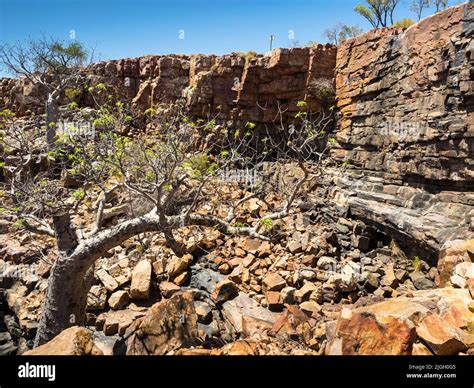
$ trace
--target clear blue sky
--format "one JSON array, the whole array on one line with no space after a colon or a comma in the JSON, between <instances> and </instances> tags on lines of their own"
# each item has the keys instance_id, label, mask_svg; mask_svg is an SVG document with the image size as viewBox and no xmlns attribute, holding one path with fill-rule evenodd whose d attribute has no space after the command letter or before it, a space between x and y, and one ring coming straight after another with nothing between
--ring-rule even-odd
<instances>
[{"instance_id":1,"label":"clear blue sky","mask_svg":"<svg viewBox=\"0 0 474 388\"><path fill-rule=\"evenodd\" d=\"M91 47L96 47L97 59L112 59L150 54L184 53L209 53L222 54L234 51L267 51L269 46L268 38L271 33L276 36L274 47L291 47L293 43L289 36L289 29L294 31L294 38L300 44L306 44L310 41L325 42L324 30L337 23L356 24L368 31L370 26L362 17L353 11L354 6L363 0L149 0L0 0L0 42L12 42L42 35L65 39L69 39L70 30L74 30L76 39ZM407 6L411 0L403 0L395 18L414 17ZM184 39L180 39L180 30L184 31ZM451 5L460 1L450 0Z\"/></svg>"}]
</instances>

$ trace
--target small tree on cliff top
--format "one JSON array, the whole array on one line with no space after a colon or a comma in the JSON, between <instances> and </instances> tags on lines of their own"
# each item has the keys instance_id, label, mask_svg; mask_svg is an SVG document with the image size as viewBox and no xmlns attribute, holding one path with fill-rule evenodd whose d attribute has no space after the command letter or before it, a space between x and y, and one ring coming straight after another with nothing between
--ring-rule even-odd
<instances>
[{"instance_id":1,"label":"small tree on cliff top","mask_svg":"<svg viewBox=\"0 0 474 388\"><path fill-rule=\"evenodd\" d=\"M145 114L151 129L146 135L134 138L123 136L131 122L139 116L126 111L122 103L100 106L93 119L96 131L93 136L77 131L57 134L54 151L49 151L46 166L39 160L31 163L32 155L43 155L46 149L39 130L22 130L21 121L9 114L0 115L0 158L3 162L4 181L0 183L2 202L1 216L27 231L52 237L56 243L57 259L51 271L36 339L37 345L47 341L72 324L83 324L88 288L86 280L96 260L128 239L146 233L160 233L177 256L185 252L179 233L187 228L213 228L228 235L244 235L268 241L274 220L286 217L307 188L309 180L317 170L330 141L321 143L331 122L331 116L323 114L316 115L300 112L295 117L299 124L287 132L278 126L272 129L272 136L257 136L255 124L251 123L232 131L216 124L214 119L192 121L185 115L181 104L148 109ZM275 174L261 170L258 181L247 182L227 178L235 175L233 171L244 171L264 166L263 160L271 156L273 166L290 164L294 180L281 182L278 191L274 181ZM115 225L106 224L104 215L107 205L114 196L134 199L130 203L131 210ZM247 225L240 222L239 215L244 204L256 197L268 205L268 214ZM64 170L79 183L74 189L57 178ZM77 220L87 220L83 213L91 214L91 222L79 225ZM131 206L138 201L140 206Z\"/></svg>"},{"instance_id":2,"label":"small tree on cliff top","mask_svg":"<svg viewBox=\"0 0 474 388\"><path fill-rule=\"evenodd\" d=\"M410 10L416 13L417 17L417 20L420 21L424 10L430 7L432 0L412 0L412 2L410 6Z\"/></svg>"},{"instance_id":3,"label":"small tree on cliff top","mask_svg":"<svg viewBox=\"0 0 474 388\"><path fill-rule=\"evenodd\" d=\"M53 146L56 132L55 128L58 118L58 105L63 93L69 88L73 89L78 86L87 56L87 52L81 43L75 42L67 44L58 40L42 38L12 45L4 44L0 46L0 64L4 66L6 70L15 76L26 77L29 81L43 89L45 94L46 132L46 140L49 146Z\"/></svg>"},{"instance_id":4,"label":"small tree on cliff top","mask_svg":"<svg viewBox=\"0 0 474 388\"><path fill-rule=\"evenodd\" d=\"M387 27L393 24L394 22L393 18L395 9L399 2L399 0L366 0L366 5L360 4L356 6L354 10L368 20L374 28Z\"/></svg>"},{"instance_id":5,"label":"small tree on cliff top","mask_svg":"<svg viewBox=\"0 0 474 388\"><path fill-rule=\"evenodd\" d=\"M337 45L345 40L356 37L360 35L364 32L359 26L352 26L346 25L342 23L339 23L330 28L325 30L325 34L327 38L329 43Z\"/></svg>"},{"instance_id":6,"label":"small tree on cliff top","mask_svg":"<svg viewBox=\"0 0 474 388\"><path fill-rule=\"evenodd\" d=\"M433 3L435 7L436 11L437 12L438 12L446 8L448 4L448 0L433 0Z\"/></svg>"}]
</instances>

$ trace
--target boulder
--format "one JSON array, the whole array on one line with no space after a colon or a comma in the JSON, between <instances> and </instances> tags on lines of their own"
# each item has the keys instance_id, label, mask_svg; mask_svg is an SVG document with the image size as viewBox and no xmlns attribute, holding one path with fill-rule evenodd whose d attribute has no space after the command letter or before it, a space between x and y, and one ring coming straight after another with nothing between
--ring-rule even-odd
<instances>
[{"instance_id":1,"label":"boulder","mask_svg":"<svg viewBox=\"0 0 474 388\"><path fill-rule=\"evenodd\" d=\"M286 283L284 279L277 273L271 273L267 275L266 275L264 279L263 280L263 285L265 290L270 291L279 291L283 289L286 285Z\"/></svg>"},{"instance_id":2,"label":"boulder","mask_svg":"<svg viewBox=\"0 0 474 388\"><path fill-rule=\"evenodd\" d=\"M170 299L154 304L142 318L136 320L127 330L125 335L126 343L126 355L163 355L171 351L183 347L197 337L197 315L194 307L192 293L188 292L174 294Z\"/></svg>"},{"instance_id":3,"label":"boulder","mask_svg":"<svg viewBox=\"0 0 474 388\"><path fill-rule=\"evenodd\" d=\"M127 328L137 319L143 316L146 313L139 311L135 311L126 309L128 310L109 311L98 316L96 320L96 329L103 331L105 335L110 336L117 334L121 335L125 334Z\"/></svg>"},{"instance_id":4,"label":"boulder","mask_svg":"<svg viewBox=\"0 0 474 388\"><path fill-rule=\"evenodd\" d=\"M132 272L132 279L130 289L130 295L132 299L148 299L149 295L152 268L151 263L147 260L141 260L135 267Z\"/></svg>"},{"instance_id":5,"label":"boulder","mask_svg":"<svg viewBox=\"0 0 474 388\"><path fill-rule=\"evenodd\" d=\"M414 325L392 317L384 317L384 319L377 319L375 315L364 314L356 312L351 312L344 315L338 320L334 336L328 344L326 350L326 355L411 355L413 344L416 339L416 334Z\"/></svg>"},{"instance_id":6,"label":"boulder","mask_svg":"<svg viewBox=\"0 0 474 388\"><path fill-rule=\"evenodd\" d=\"M275 291L266 291L265 296L267 303L268 308L272 311L281 311L283 306L283 305L280 293Z\"/></svg>"},{"instance_id":7,"label":"boulder","mask_svg":"<svg viewBox=\"0 0 474 388\"><path fill-rule=\"evenodd\" d=\"M409 355L418 336L436 354L447 354L466 349L472 338L468 332L469 324L474 320L474 315L469 309L471 298L468 289L443 288L431 290L413 291L407 296L403 296L368 305L351 310L347 308L343 309L334 330L329 330L327 354L348 354Z\"/></svg>"},{"instance_id":8,"label":"boulder","mask_svg":"<svg viewBox=\"0 0 474 388\"><path fill-rule=\"evenodd\" d=\"M239 291L235 283L230 280L226 279L216 284L211 294L211 298L214 302L219 303L223 303L237 296Z\"/></svg>"},{"instance_id":9,"label":"boulder","mask_svg":"<svg viewBox=\"0 0 474 388\"><path fill-rule=\"evenodd\" d=\"M208 303L200 301L195 301L194 303L198 321L199 323L208 324L212 317L212 310Z\"/></svg>"},{"instance_id":10,"label":"boulder","mask_svg":"<svg viewBox=\"0 0 474 388\"><path fill-rule=\"evenodd\" d=\"M273 324L276 314L263 307L257 302L246 294L242 292L240 292L237 297L224 303L222 306L222 314L225 320L230 323L236 333L242 333L243 329L243 320L246 316L269 322Z\"/></svg>"},{"instance_id":11,"label":"boulder","mask_svg":"<svg viewBox=\"0 0 474 388\"><path fill-rule=\"evenodd\" d=\"M258 334L266 333L272 331L273 323L266 320L260 319L250 316L242 316L242 338L251 338Z\"/></svg>"},{"instance_id":12,"label":"boulder","mask_svg":"<svg viewBox=\"0 0 474 388\"><path fill-rule=\"evenodd\" d=\"M304 302L299 305L300 309L310 317L317 318L320 312L321 312L322 308L319 304L313 301L306 301L308 302Z\"/></svg>"},{"instance_id":13,"label":"boulder","mask_svg":"<svg viewBox=\"0 0 474 388\"><path fill-rule=\"evenodd\" d=\"M63 331L50 341L45 344L24 353L24 355L33 356L48 356L55 355L53 356L62 355L72 356L85 355L101 355L103 354L95 344L93 340L91 331L83 327L74 326Z\"/></svg>"},{"instance_id":14,"label":"boulder","mask_svg":"<svg viewBox=\"0 0 474 388\"><path fill-rule=\"evenodd\" d=\"M422 273L418 271L417 271L410 274L410 278L414 286L417 290L429 290L435 288L435 283L429 279Z\"/></svg>"},{"instance_id":15,"label":"boulder","mask_svg":"<svg viewBox=\"0 0 474 388\"><path fill-rule=\"evenodd\" d=\"M297 334L297 329L300 325L305 323L310 319L307 314L302 311L297 306L289 305L285 305L286 309L280 314L276 318L273 325L272 329L272 333L277 334L286 334L288 335Z\"/></svg>"},{"instance_id":16,"label":"boulder","mask_svg":"<svg viewBox=\"0 0 474 388\"><path fill-rule=\"evenodd\" d=\"M189 277L189 272L185 271L178 275L173 279L173 283L174 283L178 286L182 286L188 281Z\"/></svg>"},{"instance_id":17,"label":"boulder","mask_svg":"<svg viewBox=\"0 0 474 388\"><path fill-rule=\"evenodd\" d=\"M166 271L170 278L173 278L179 275L183 272L187 270L187 269L191 264L193 260L193 256L191 254L187 254L181 257L175 256L167 263L166 267Z\"/></svg>"},{"instance_id":18,"label":"boulder","mask_svg":"<svg viewBox=\"0 0 474 388\"><path fill-rule=\"evenodd\" d=\"M96 274L99 279L102 283L106 289L112 292L116 290L119 286L118 282L108 273L108 271L102 268L97 271Z\"/></svg>"},{"instance_id":19,"label":"boulder","mask_svg":"<svg viewBox=\"0 0 474 388\"><path fill-rule=\"evenodd\" d=\"M227 356L247 356L258 355L257 345L253 342L251 342L244 340L241 340L228 344L223 347L215 352L216 355Z\"/></svg>"},{"instance_id":20,"label":"boulder","mask_svg":"<svg viewBox=\"0 0 474 388\"><path fill-rule=\"evenodd\" d=\"M469 280L474 279L474 263L470 262L464 262L457 264L454 268L453 274L450 279L452 285L463 288L467 287Z\"/></svg>"},{"instance_id":21,"label":"boulder","mask_svg":"<svg viewBox=\"0 0 474 388\"><path fill-rule=\"evenodd\" d=\"M416 329L417 334L427 345L434 354L443 356L456 355L468 349L467 348L460 338L460 334L457 329L444 320L437 314L433 314L424 318L420 324Z\"/></svg>"},{"instance_id":22,"label":"boulder","mask_svg":"<svg viewBox=\"0 0 474 388\"><path fill-rule=\"evenodd\" d=\"M438 287L443 287L450 284L451 276L453 276L454 269L459 263L466 262L472 262L471 258L474 253L474 240L453 240L445 243L441 249L439 256L437 267L439 274L439 278L437 283Z\"/></svg>"},{"instance_id":23,"label":"boulder","mask_svg":"<svg viewBox=\"0 0 474 388\"><path fill-rule=\"evenodd\" d=\"M120 310L124 308L128 303L130 299L127 291L121 290L114 292L109 298L108 303L111 308L115 310Z\"/></svg>"},{"instance_id":24,"label":"boulder","mask_svg":"<svg viewBox=\"0 0 474 388\"><path fill-rule=\"evenodd\" d=\"M167 281L159 283L159 287L160 291L164 298L169 298L176 293L180 291L181 288L175 284L171 282L165 282Z\"/></svg>"},{"instance_id":25,"label":"boulder","mask_svg":"<svg viewBox=\"0 0 474 388\"><path fill-rule=\"evenodd\" d=\"M89 311L103 310L106 304L107 298L107 291L105 287L98 285L94 285L96 286L92 286L88 293L87 300L87 305L86 309Z\"/></svg>"},{"instance_id":26,"label":"boulder","mask_svg":"<svg viewBox=\"0 0 474 388\"><path fill-rule=\"evenodd\" d=\"M414 345L413 343L412 355L415 356L430 356L434 354L423 344L421 343L415 343Z\"/></svg>"}]
</instances>

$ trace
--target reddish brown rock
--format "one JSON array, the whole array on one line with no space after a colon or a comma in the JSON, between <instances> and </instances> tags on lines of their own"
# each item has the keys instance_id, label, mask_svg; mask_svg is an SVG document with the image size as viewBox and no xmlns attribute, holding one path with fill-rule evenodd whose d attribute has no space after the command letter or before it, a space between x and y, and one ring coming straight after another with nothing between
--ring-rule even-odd
<instances>
[{"instance_id":1,"label":"reddish brown rock","mask_svg":"<svg viewBox=\"0 0 474 388\"><path fill-rule=\"evenodd\" d=\"M248 356L257 355L257 347L255 343L242 340L240 340L233 343L226 345L220 349L214 352L215 355L234 356Z\"/></svg>"},{"instance_id":2,"label":"reddish brown rock","mask_svg":"<svg viewBox=\"0 0 474 388\"><path fill-rule=\"evenodd\" d=\"M188 254L181 257L174 256L167 264L166 267L166 271L170 277L174 277L180 274L186 270L192 262L193 258L192 255Z\"/></svg>"},{"instance_id":3,"label":"reddish brown rock","mask_svg":"<svg viewBox=\"0 0 474 388\"><path fill-rule=\"evenodd\" d=\"M265 293L265 297L267 302L268 308L272 311L276 311L281 310L283 306L282 301L281 295L279 292L273 291L268 291Z\"/></svg>"},{"instance_id":4,"label":"reddish brown rock","mask_svg":"<svg viewBox=\"0 0 474 388\"><path fill-rule=\"evenodd\" d=\"M99 315L96 320L96 329L103 331L105 335L112 335L116 334L123 335L125 334L126 330L135 320L144 315L144 312L130 310L126 310L110 311Z\"/></svg>"},{"instance_id":5,"label":"reddish brown rock","mask_svg":"<svg viewBox=\"0 0 474 388\"><path fill-rule=\"evenodd\" d=\"M109 298L108 303L111 308L115 310L119 310L124 308L128 303L130 299L127 291L121 290L113 293Z\"/></svg>"},{"instance_id":6,"label":"reddish brown rock","mask_svg":"<svg viewBox=\"0 0 474 388\"><path fill-rule=\"evenodd\" d=\"M263 280L263 284L264 288L268 291L279 291L283 289L286 285L286 283L284 279L277 273L271 273L267 275L266 275L264 279Z\"/></svg>"},{"instance_id":7,"label":"reddish brown rock","mask_svg":"<svg viewBox=\"0 0 474 388\"><path fill-rule=\"evenodd\" d=\"M243 338L250 338L257 334L267 333L271 331L274 323L264 320L249 316L242 316L242 334Z\"/></svg>"},{"instance_id":8,"label":"reddish brown rock","mask_svg":"<svg viewBox=\"0 0 474 388\"><path fill-rule=\"evenodd\" d=\"M285 305L286 309L279 315L277 317L272 328L272 332L275 334L296 334L298 326L308 321L309 317L296 306L289 305Z\"/></svg>"},{"instance_id":9,"label":"reddish brown rock","mask_svg":"<svg viewBox=\"0 0 474 388\"><path fill-rule=\"evenodd\" d=\"M453 276L456 265L463 262L471 262L471 255L474 255L474 240L452 240L454 241L449 241L444 244L440 252L437 268L438 268L439 276L438 286L441 287L451 284L451 277Z\"/></svg>"},{"instance_id":10,"label":"reddish brown rock","mask_svg":"<svg viewBox=\"0 0 474 388\"><path fill-rule=\"evenodd\" d=\"M211 299L218 303L223 303L230 299L235 298L238 294L238 289L235 283L230 280L226 279L217 284L214 288L211 294Z\"/></svg>"},{"instance_id":11,"label":"reddish brown rock","mask_svg":"<svg viewBox=\"0 0 474 388\"><path fill-rule=\"evenodd\" d=\"M412 346L416 339L416 332L413 324L408 324L398 319L390 317L386 317L381 321L377 320L373 315L363 314L353 312L345 317L341 317L337 324L334 336L326 348L326 355L410 355L412 351Z\"/></svg>"},{"instance_id":12,"label":"reddish brown rock","mask_svg":"<svg viewBox=\"0 0 474 388\"><path fill-rule=\"evenodd\" d=\"M429 356L434 354L426 347L426 346L421 343L415 343L414 345L413 343L412 355L415 356Z\"/></svg>"},{"instance_id":13,"label":"reddish brown rock","mask_svg":"<svg viewBox=\"0 0 474 388\"><path fill-rule=\"evenodd\" d=\"M128 329L125 335L127 348L126 355L162 355L179 348L184 344L197 336L197 316L194 307L192 294L188 292L180 294L175 294L169 299L158 303L152 306L147 312L145 316L135 321Z\"/></svg>"},{"instance_id":14,"label":"reddish brown rock","mask_svg":"<svg viewBox=\"0 0 474 388\"><path fill-rule=\"evenodd\" d=\"M417 327L416 331L418 335L427 345L434 354L439 355L456 355L460 352L467 350L467 348L460 338L460 334L456 328L452 326L444 320L437 314L433 314L423 319L419 326Z\"/></svg>"},{"instance_id":15,"label":"reddish brown rock","mask_svg":"<svg viewBox=\"0 0 474 388\"><path fill-rule=\"evenodd\" d=\"M130 295L132 299L148 299L149 295L152 268L151 263L147 260L141 260L135 267L132 272L132 279L130 289Z\"/></svg>"},{"instance_id":16,"label":"reddish brown rock","mask_svg":"<svg viewBox=\"0 0 474 388\"><path fill-rule=\"evenodd\" d=\"M66 329L50 341L43 345L24 353L24 355L31 356L68 356L91 355L102 355L102 353L93 342L91 330L81 327L76 326Z\"/></svg>"},{"instance_id":17,"label":"reddish brown rock","mask_svg":"<svg viewBox=\"0 0 474 388\"><path fill-rule=\"evenodd\" d=\"M180 287L175 284L171 282L162 282L159 284L159 288L162 294L165 298L169 298L180 290Z\"/></svg>"}]
</instances>

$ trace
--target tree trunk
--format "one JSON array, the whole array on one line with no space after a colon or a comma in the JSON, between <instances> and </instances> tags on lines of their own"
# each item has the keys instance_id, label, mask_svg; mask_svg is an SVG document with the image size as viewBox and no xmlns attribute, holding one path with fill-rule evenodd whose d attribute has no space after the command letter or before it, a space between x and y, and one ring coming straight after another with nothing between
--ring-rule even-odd
<instances>
[{"instance_id":1,"label":"tree trunk","mask_svg":"<svg viewBox=\"0 0 474 388\"><path fill-rule=\"evenodd\" d=\"M54 97L52 93L49 93L45 104L46 124L46 141L49 148L53 148L55 143L56 135L56 129L58 117L58 100Z\"/></svg>"},{"instance_id":2,"label":"tree trunk","mask_svg":"<svg viewBox=\"0 0 474 388\"><path fill-rule=\"evenodd\" d=\"M109 250L119 245L128 239L139 234L149 232L158 232L161 228L159 218L153 211L146 215L129 220L111 228L104 230L89 238L80 242L74 247L77 243L73 233L70 227L68 214L53 218L57 240L58 249L61 253L53 267L48 282L43 310L35 340L35 347L46 343L65 329L71 326L84 324L87 296L90 286L85 279L87 271L91 269L96 260Z\"/></svg>"},{"instance_id":3,"label":"tree trunk","mask_svg":"<svg viewBox=\"0 0 474 388\"><path fill-rule=\"evenodd\" d=\"M66 328L71 326L84 324L86 301L87 303L87 294L90 287L86 284L85 277L87 270L87 260L81 260L81 256L73 256L67 257L60 257L56 262L51 272L46 292L42 315L35 340L35 346L41 345L49 341Z\"/></svg>"}]
</instances>

